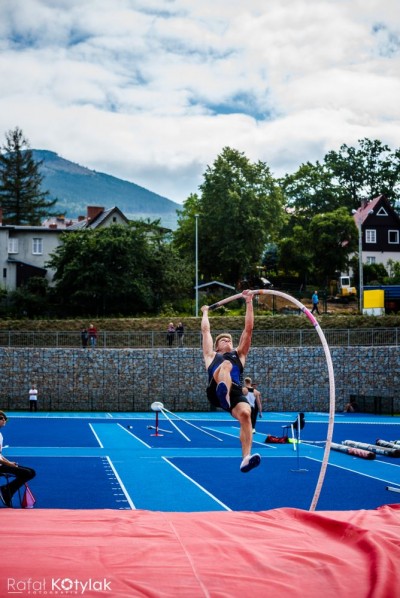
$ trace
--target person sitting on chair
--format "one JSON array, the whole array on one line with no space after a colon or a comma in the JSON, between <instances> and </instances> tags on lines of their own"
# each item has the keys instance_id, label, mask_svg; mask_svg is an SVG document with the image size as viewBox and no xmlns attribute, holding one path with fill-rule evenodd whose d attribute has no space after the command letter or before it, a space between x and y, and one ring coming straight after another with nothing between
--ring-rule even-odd
<instances>
[{"instance_id":1,"label":"person sitting on chair","mask_svg":"<svg viewBox=\"0 0 400 598\"><path fill-rule=\"evenodd\" d=\"M12 507L12 497L24 484L35 477L36 473L32 468L22 466L14 462L10 461L2 454L3 442L3 437L0 431L0 475L6 476L7 484L0 486L0 499L6 507ZM0 411L0 429L4 427L7 421L7 415L2 411ZM8 475L13 476L13 481L8 481Z\"/></svg>"}]
</instances>

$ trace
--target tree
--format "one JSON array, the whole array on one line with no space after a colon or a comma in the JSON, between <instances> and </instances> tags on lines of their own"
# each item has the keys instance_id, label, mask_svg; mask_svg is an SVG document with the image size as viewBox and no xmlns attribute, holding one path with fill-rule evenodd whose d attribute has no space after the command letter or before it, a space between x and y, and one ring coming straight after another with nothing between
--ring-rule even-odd
<instances>
[{"instance_id":1,"label":"tree","mask_svg":"<svg viewBox=\"0 0 400 598\"><path fill-rule=\"evenodd\" d=\"M313 268L316 278L327 283L332 276L337 272L347 272L349 264L349 255L356 249L358 241L358 233L357 228L351 215L349 215L346 208L340 208L333 212L325 214L318 214L311 220L309 230L309 245L312 249L313 257Z\"/></svg>"},{"instance_id":2,"label":"tree","mask_svg":"<svg viewBox=\"0 0 400 598\"><path fill-rule=\"evenodd\" d=\"M40 225L43 218L51 214L50 209L56 204L56 199L52 200L45 199L49 196L49 191L42 191L43 176L39 172L40 162L35 162L32 156L32 152L29 148L29 143L23 134L22 130L17 127L6 134L6 144L2 147L0 155L0 205L3 210L3 223L19 225Z\"/></svg>"},{"instance_id":3,"label":"tree","mask_svg":"<svg viewBox=\"0 0 400 598\"><path fill-rule=\"evenodd\" d=\"M268 272L277 272L277 268L279 260L279 254L278 247L277 243L267 243L264 249L262 260L262 265L266 271L268 276Z\"/></svg>"},{"instance_id":4,"label":"tree","mask_svg":"<svg viewBox=\"0 0 400 598\"><path fill-rule=\"evenodd\" d=\"M178 217L177 221L178 225L177 229L174 233L173 238L174 245L182 256L185 256L194 266L195 260L195 222L196 216L201 212L201 204L199 196L196 194L190 194L186 201L184 202L182 210L178 210Z\"/></svg>"},{"instance_id":5,"label":"tree","mask_svg":"<svg viewBox=\"0 0 400 598\"><path fill-rule=\"evenodd\" d=\"M302 224L305 219L310 218L316 215L334 211L341 207L346 207L349 213L360 206L362 199L367 198L371 199L383 193L394 206L400 198L400 149L391 152L390 148L378 140L361 139L358 148L343 144L338 152L332 150L326 154L322 163L318 162L302 164L296 172L282 178L279 182L285 198L286 209L290 215L287 233L297 224Z\"/></svg>"},{"instance_id":6,"label":"tree","mask_svg":"<svg viewBox=\"0 0 400 598\"><path fill-rule=\"evenodd\" d=\"M313 248L309 241L309 234L307 229L299 225L295 225L290 236L283 237L279 243L279 268L284 271L286 275L292 275L299 274L301 281L306 282L309 274L312 270L312 266L314 254Z\"/></svg>"},{"instance_id":7,"label":"tree","mask_svg":"<svg viewBox=\"0 0 400 598\"><path fill-rule=\"evenodd\" d=\"M8 311L18 317L28 317L30 318L48 313L49 306L48 297L48 281L42 277L31 277L26 284L9 293L8 302Z\"/></svg>"},{"instance_id":8,"label":"tree","mask_svg":"<svg viewBox=\"0 0 400 598\"><path fill-rule=\"evenodd\" d=\"M338 152L331 151L324 157L324 163L331 173L333 181L336 180L348 198L346 204L349 210L359 208L362 199L366 197L371 199L383 193L394 206L400 198L400 149L392 153L390 148L378 140L372 140L365 138L358 141L359 149L343 144Z\"/></svg>"},{"instance_id":9,"label":"tree","mask_svg":"<svg viewBox=\"0 0 400 598\"><path fill-rule=\"evenodd\" d=\"M52 255L48 265L56 271L54 278L55 286L55 297L66 312L71 309L76 313L98 315L125 314L129 315L146 312L154 312L161 308L163 303L173 301L187 293L191 285L191 278L185 263L177 255L170 243L163 242L160 234L146 226L133 224L129 226L115 225L101 229L82 230L74 232L65 232L62 237L62 243Z\"/></svg>"},{"instance_id":10,"label":"tree","mask_svg":"<svg viewBox=\"0 0 400 598\"><path fill-rule=\"evenodd\" d=\"M226 147L215 161L212 167L208 166L204 176L204 181L200 186L201 196L193 195L186 202L179 219L179 227L174 239L181 251L190 252L190 247L194 258L195 214L198 214L199 268L203 278L210 280L216 278L226 283L236 285L244 278L257 272L257 267L261 262L263 251L267 241L273 241L278 235L283 220L282 195L267 166L260 162L252 164L244 155L236 150Z\"/></svg>"},{"instance_id":11,"label":"tree","mask_svg":"<svg viewBox=\"0 0 400 598\"><path fill-rule=\"evenodd\" d=\"M363 264L363 281L364 285L379 284L384 284L388 277L388 273L384 265L385 264L372 263L374 264Z\"/></svg>"},{"instance_id":12,"label":"tree","mask_svg":"<svg viewBox=\"0 0 400 598\"><path fill-rule=\"evenodd\" d=\"M352 216L348 214L346 208L340 208L335 211L316 215L308 223L304 221L301 225L295 225L290 235L282 238L279 243L279 268L292 275L298 273L302 281L306 283L311 279L317 284L327 284L337 271L348 272L349 262L349 255L356 250L358 239L358 232Z\"/></svg>"},{"instance_id":13,"label":"tree","mask_svg":"<svg viewBox=\"0 0 400 598\"><path fill-rule=\"evenodd\" d=\"M400 284L400 262L389 259L387 263L388 271L388 276L386 280L385 279L385 284Z\"/></svg>"},{"instance_id":14,"label":"tree","mask_svg":"<svg viewBox=\"0 0 400 598\"><path fill-rule=\"evenodd\" d=\"M286 201L287 208L294 213L296 222L304 218L308 219L313 216L320 213L332 212L342 206L344 201L344 192L340 186L333 181L332 172L326 166L318 162L314 165L309 162L302 164L298 170L293 174L285 176L280 182Z\"/></svg>"}]
</instances>

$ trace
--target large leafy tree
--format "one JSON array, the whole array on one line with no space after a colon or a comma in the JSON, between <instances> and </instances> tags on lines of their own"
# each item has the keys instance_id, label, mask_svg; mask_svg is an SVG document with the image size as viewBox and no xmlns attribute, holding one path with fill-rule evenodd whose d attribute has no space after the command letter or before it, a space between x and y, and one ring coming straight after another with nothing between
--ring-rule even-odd
<instances>
[{"instance_id":1,"label":"large leafy tree","mask_svg":"<svg viewBox=\"0 0 400 598\"><path fill-rule=\"evenodd\" d=\"M51 208L55 205L56 200L48 200L49 192L42 190L43 176L39 173L40 162L35 162L27 140L24 136L22 130L17 127L6 134L6 144L1 148L0 157L0 205L3 210L3 223L19 225L40 225L43 218L49 215Z\"/></svg>"},{"instance_id":2,"label":"large leafy tree","mask_svg":"<svg viewBox=\"0 0 400 598\"><path fill-rule=\"evenodd\" d=\"M310 218L317 214L332 212L341 207L347 208L348 212L359 207L362 199L367 198L371 199L379 195L384 194L392 204L396 205L400 198L400 150L391 151L389 147L378 140L371 140L366 138L359 140L359 147L354 147L343 144L338 151L331 151L326 154L322 162L302 164L296 172L282 178L280 182L285 198L285 203L291 214L290 223L291 227L300 222L305 218Z\"/></svg>"},{"instance_id":3,"label":"large leafy tree","mask_svg":"<svg viewBox=\"0 0 400 598\"><path fill-rule=\"evenodd\" d=\"M352 217L345 208L340 208L334 212L323 214L318 214L311 220L309 228L309 246L312 250L313 263L312 262L316 280L327 283L331 277L334 277L336 272L347 272L349 263L349 255L356 249L358 241L358 232L356 226Z\"/></svg>"},{"instance_id":4,"label":"large leafy tree","mask_svg":"<svg viewBox=\"0 0 400 598\"><path fill-rule=\"evenodd\" d=\"M326 284L340 271L344 272L348 270L349 255L356 249L358 240L358 232L352 217L345 208L340 208L334 211L321 214L316 214L310 221L295 225L290 235L283 237L280 242L280 254L279 266L288 274L299 274L302 281L306 282L311 279L321 285Z\"/></svg>"},{"instance_id":5,"label":"large leafy tree","mask_svg":"<svg viewBox=\"0 0 400 598\"><path fill-rule=\"evenodd\" d=\"M84 313L108 315L113 314L135 314L145 312L154 312L161 308L164 303L172 302L181 296L186 295L191 285L190 273L183 260L179 258L170 243L163 241L161 233L144 225L132 226L113 225L107 228L63 233L61 244L52 255L48 265L56 271L54 278L56 296L67 312L70 308L77 313Z\"/></svg>"},{"instance_id":6,"label":"large leafy tree","mask_svg":"<svg viewBox=\"0 0 400 598\"><path fill-rule=\"evenodd\" d=\"M285 196L287 208L295 213L297 222L303 218L308 219L316 214L330 212L342 206L343 204L345 192L333 179L331 170L325 165L317 161L315 165L309 162L302 164L294 174L286 175L281 181L281 185Z\"/></svg>"},{"instance_id":7,"label":"large leafy tree","mask_svg":"<svg viewBox=\"0 0 400 598\"><path fill-rule=\"evenodd\" d=\"M186 257L193 265L195 260L195 238L196 216L199 216L201 209L201 204L199 196L196 194L190 194L182 208L178 213L178 225L177 229L174 233L174 245L179 250L180 254Z\"/></svg>"},{"instance_id":8,"label":"large leafy tree","mask_svg":"<svg viewBox=\"0 0 400 598\"><path fill-rule=\"evenodd\" d=\"M305 224L302 226L298 224L293 227L290 235L283 236L279 243L279 268L287 275L299 275L302 282L307 282L308 276L312 271L312 267L314 254L313 247L310 243L308 229Z\"/></svg>"},{"instance_id":9,"label":"large leafy tree","mask_svg":"<svg viewBox=\"0 0 400 598\"><path fill-rule=\"evenodd\" d=\"M330 151L325 157L325 165L330 169L332 176L346 193L348 200L347 205L351 210L359 207L361 201L364 197L372 198L382 194L386 195L388 199L394 203L400 198L400 151L391 152L389 147L378 140L365 139L359 140L359 147L355 148L344 144L340 148L339 152Z\"/></svg>"},{"instance_id":10,"label":"large leafy tree","mask_svg":"<svg viewBox=\"0 0 400 598\"><path fill-rule=\"evenodd\" d=\"M179 227L175 237L175 242L186 255L190 254L190 247L194 259L194 235L196 213L198 216L199 270L205 280L217 279L229 284L235 285L244 278L256 272L261 261L266 242L275 240L279 232L284 215L281 191L276 184L267 166L263 162L251 163L245 155L236 150L226 147L211 166L207 167L204 177L204 181L200 186L201 194L189 196L179 219Z\"/></svg>"}]
</instances>

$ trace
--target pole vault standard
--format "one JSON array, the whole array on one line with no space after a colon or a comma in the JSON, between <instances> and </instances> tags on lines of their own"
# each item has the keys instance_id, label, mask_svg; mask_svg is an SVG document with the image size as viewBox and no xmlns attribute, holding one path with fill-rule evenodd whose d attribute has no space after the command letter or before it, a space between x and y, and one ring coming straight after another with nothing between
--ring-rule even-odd
<instances>
[{"instance_id":1,"label":"pole vault standard","mask_svg":"<svg viewBox=\"0 0 400 598\"><path fill-rule=\"evenodd\" d=\"M156 416L155 428L153 427L148 426L148 429L155 429L155 433L150 435L153 436L163 436L163 434L159 434L159 413L163 407L162 403L158 402L153 402L151 405L151 409L155 412Z\"/></svg>"},{"instance_id":2,"label":"pole vault standard","mask_svg":"<svg viewBox=\"0 0 400 598\"><path fill-rule=\"evenodd\" d=\"M151 404L151 408L156 414L156 431L161 430L158 426L158 413L161 411L166 418L185 439L189 442L191 441L176 425L167 414L167 413L173 416L203 433L223 443L222 439L210 433L195 425L174 413L170 411L164 407L163 403L159 402L155 402ZM155 429L151 426L148 426L148 429ZM160 436L157 432L155 435ZM165 432L170 432L166 430L163 430Z\"/></svg>"},{"instance_id":3,"label":"pole vault standard","mask_svg":"<svg viewBox=\"0 0 400 598\"><path fill-rule=\"evenodd\" d=\"M159 434L159 412L162 412L163 414L166 418L177 431L189 442L190 442L190 440L174 423L166 414L164 411L164 408L163 403L156 401L151 404L151 408L154 412L155 410L156 418L156 424L155 428L156 432L151 436L163 436L163 434Z\"/></svg>"},{"instance_id":4,"label":"pole vault standard","mask_svg":"<svg viewBox=\"0 0 400 598\"><path fill-rule=\"evenodd\" d=\"M335 409L335 383L332 359L325 336L316 319L310 311L298 300L283 292L270 289L251 290L252 295L257 295L261 294L278 296L296 305L306 316L314 327L321 341L324 351L328 369L329 379L329 414L326 444L320 470L319 476L309 510L314 511L317 505L325 476L329 457L333 434ZM225 304L243 297L242 293L223 299L209 307L209 309L216 309Z\"/></svg>"},{"instance_id":5,"label":"pole vault standard","mask_svg":"<svg viewBox=\"0 0 400 598\"><path fill-rule=\"evenodd\" d=\"M177 415L177 414L170 411L164 407L163 411L175 416L178 419L207 435L221 442L223 442L224 441L220 438L208 432L197 426Z\"/></svg>"}]
</instances>

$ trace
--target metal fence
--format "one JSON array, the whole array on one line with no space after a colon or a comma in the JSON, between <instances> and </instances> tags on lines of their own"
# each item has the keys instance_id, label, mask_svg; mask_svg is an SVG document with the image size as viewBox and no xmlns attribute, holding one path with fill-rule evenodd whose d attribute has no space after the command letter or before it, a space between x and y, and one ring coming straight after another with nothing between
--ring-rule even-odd
<instances>
[{"instance_id":1,"label":"metal fence","mask_svg":"<svg viewBox=\"0 0 400 598\"><path fill-rule=\"evenodd\" d=\"M2 330L0 334L0 346L7 347L63 348L75 348L81 346L80 331L8 331ZM399 333L398 328L379 328L363 329L328 329L323 331L329 345L346 347L355 346L399 346ZM123 332L99 331L97 341L97 348L135 348L139 349L162 348L169 346L166 333L158 331L129 331ZM252 343L253 347L297 347L318 346L320 341L318 336L313 329L303 330L254 330ZM182 346L190 348L201 348L201 333L189 331L184 334ZM233 337L234 344L238 344L242 331L230 331ZM177 337L173 339L172 347L181 346ZM213 336L223 331L214 330Z\"/></svg>"}]
</instances>

